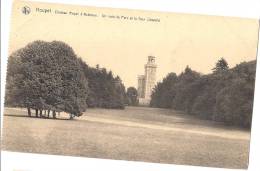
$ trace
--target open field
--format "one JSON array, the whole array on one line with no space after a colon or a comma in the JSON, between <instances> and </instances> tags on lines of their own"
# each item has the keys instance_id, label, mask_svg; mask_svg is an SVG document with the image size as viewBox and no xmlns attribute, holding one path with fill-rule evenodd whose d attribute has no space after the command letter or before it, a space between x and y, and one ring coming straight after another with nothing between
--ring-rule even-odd
<instances>
[{"instance_id":1,"label":"open field","mask_svg":"<svg viewBox=\"0 0 260 171\"><path fill-rule=\"evenodd\" d=\"M74 120L66 120L70 117L62 112L57 120L51 119L31 118L27 117L26 109L10 108L5 108L4 114L2 150L12 151L52 154L90 157L152 162L182 164L196 165L216 167L239 168L247 168L249 148L250 132L236 128L225 126L219 123L197 119L192 116L188 116L173 110L139 107L128 107L124 110L90 109L81 117Z\"/></svg>"}]
</instances>

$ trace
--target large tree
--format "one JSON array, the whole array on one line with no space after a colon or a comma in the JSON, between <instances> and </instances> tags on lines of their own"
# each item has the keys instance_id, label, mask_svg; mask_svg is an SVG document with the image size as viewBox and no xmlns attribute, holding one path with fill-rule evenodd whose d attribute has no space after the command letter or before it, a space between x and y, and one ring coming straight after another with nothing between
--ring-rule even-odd
<instances>
[{"instance_id":1,"label":"large tree","mask_svg":"<svg viewBox=\"0 0 260 171\"><path fill-rule=\"evenodd\" d=\"M201 76L198 72L194 71L188 66L187 66L183 72L178 76L178 80L175 84L174 87L176 94L174 97L174 99L172 101L172 107L173 107L178 110L182 110L188 112L191 110L191 104L193 103L194 99L196 96L199 89L197 85L195 83L200 77Z\"/></svg>"},{"instance_id":2,"label":"large tree","mask_svg":"<svg viewBox=\"0 0 260 171\"><path fill-rule=\"evenodd\" d=\"M88 93L87 81L85 77L76 55L70 46L62 42L56 41L51 42L35 41L23 48L17 51L10 56L9 60L7 76L7 102L10 104L14 102L16 106L24 107L28 108L28 114L31 115L31 109L36 109L36 117L38 113L41 115L43 110L52 111L54 118L57 111L64 111L71 114L71 116L79 116L87 107L86 103L87 91Z\"/></svg>"},{"instance_id":3,"label":"large tree","mask_svg":"<svg viewBox=\"0 0 260 171\"><path fill-rule=\"evenodd\" d=\"M151 98L150 106L155 107L159 107L168 108L172 106L173 98L175 97L176 93L175 88L177 81L177 75L174 73L169 73L162 81L162 82L157 84L154 88L152 93Z\"/></svg>"}]
</instances>

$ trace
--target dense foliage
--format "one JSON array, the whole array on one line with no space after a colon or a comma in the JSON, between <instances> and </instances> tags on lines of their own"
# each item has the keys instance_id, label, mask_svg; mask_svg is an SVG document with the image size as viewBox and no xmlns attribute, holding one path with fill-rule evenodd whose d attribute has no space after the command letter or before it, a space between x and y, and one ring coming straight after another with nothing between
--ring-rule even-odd
<instances>
[{"instance_id":1,"label":"dense foliage","mask_svg":"<svg viewBox=\"0 0 260 171\"><path fill-rule=\"evenodd\" d=\"M56 115L56 112L64 111L70 114L71 118L75 116L80 116L85 111L88 106L93 107L120 108L124 108L125 96L125 89L119 77L114 78L111 72L107 72L106 69L92 68L90 67L77 57L72 48L63 42L55 41L51 42L35 41L23 48L16 51L9 57L7 74L6 95L5 103L10 106L23 107L28 108L28 115L31 116L31 109L35 109L36 116L42 116L44 110L48 117L51 111L55 119Z\"/></svg>"},{"instance_id":2,"label":"dense foliage","mask_svg":"<svg viewBox=\"0 0 260 171\"><path fill-rule=\"evenodd\" d=\"M87 103L89 107L113 108L123 109L125 106L125 99L126 97L125 88L119 76L114 77L111 71L108 72L105 68L100 68L97 64L96 68L90 67L84 62L80 59L79 60L80 62L84 72L85 76L88 80L89 94L88 98Z\"/></svg>"},{"instance_id":3,"label":"dense foliage","mask_svg":"<svg viewBox=\"0 0 260 171\"><path fill-rule=\"evenodd\" d=\"M226 61L222 57L217 63L215 68L213 68L213 73L206 75L199 74L199 73L192 70L188 67L178 76L174 73L170 73L163 80L163 81L157 84L152 94L152 99L150 104L152 107L171 108L184 111L189 114L197 115L204 118L227 123L227 124L236 125L243 127L250 127L251 123L253 103L256 62L255 61L249 62L244 62L231 69L229 69Z\"/></svg>"}]
</instances>

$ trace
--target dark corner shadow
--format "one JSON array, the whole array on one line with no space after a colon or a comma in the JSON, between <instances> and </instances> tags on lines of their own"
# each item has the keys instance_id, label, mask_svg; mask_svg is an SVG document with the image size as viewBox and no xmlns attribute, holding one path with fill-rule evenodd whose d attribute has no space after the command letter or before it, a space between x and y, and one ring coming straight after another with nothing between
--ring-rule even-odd
<instances>
[{"instance_id":1,"label":"dark corner shadow","mask_svg":"<svg viewBox=\"0 0 260 171\"><path fill-rule=\"evenodd\" d=\"M48 120L46 119L53 120L60 120L73 121L77 119L71 119L67 118L69 119L63 118L55 118L49 117L51 118L44 117L40 117L32 116L30 117L26 115L22 115L8 114L4 114L4 116L12 117L16 117L29 118L45 119Z\"/></svg>"}]
</instances>

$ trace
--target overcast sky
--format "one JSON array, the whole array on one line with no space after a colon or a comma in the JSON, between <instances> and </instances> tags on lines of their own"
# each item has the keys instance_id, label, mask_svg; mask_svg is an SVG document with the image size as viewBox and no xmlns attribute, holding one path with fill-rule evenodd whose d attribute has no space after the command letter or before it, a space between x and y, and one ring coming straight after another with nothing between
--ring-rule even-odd
<instances>
[{"instance_id":1,"label":"overcast sky","mask_svg":"<svg viewBox=\"0 0 260 171\"><path fill-rule=\"evenodd\" d=\"M126 87L133 86L137 87L137 76L144 73L144 65L147 61L147 56L152 55L156 57L157 69L157 81L159 81L170 72L174 72L178 74L188 65L193 69L204 74L209 73L219 58L223 57L229 62L230 68L243 61L248 61L256 59L258 32L258 20L226 17L220 17L200 15L169 13L165 13L131 10L126 10L103 8L95 8L75 6L47 4L34 2L15 2L13 13L9 53L11 53L16 50L35 40L41 40L50 41L57 40L66 42L74 49L75 53L91 66L99 65L113 71L114 75L119 75ZM98 14L98 17L77 16L60 14L54 14L55 10L64 11L82 12L94 14ZM160 19L160 22L153 22L124 19L120 16L151 18ZM110 15L118 15L122 19L102 18L101 14ZM32 10L27 16L22 13L22 7L27 6ZM36 12L36 8L45 9L51 9L51 13L44 13Z\"/></svg>"}]
</instances>

